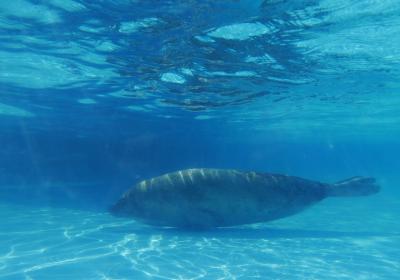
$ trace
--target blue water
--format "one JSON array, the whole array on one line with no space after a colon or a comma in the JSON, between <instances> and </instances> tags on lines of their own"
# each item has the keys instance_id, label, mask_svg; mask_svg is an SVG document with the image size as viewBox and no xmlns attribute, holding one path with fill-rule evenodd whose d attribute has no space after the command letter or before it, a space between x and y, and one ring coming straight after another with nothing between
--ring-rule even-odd
<instances>
[{"instance_id":1,"label":"blue water","mask_svg":"<svg viewBox=\"0 0 400 280\"><path fill-rule=\"evenodd\" d=\"M393 0L312 0L296 1L274 0L211 1L71 0L15 0L0 2L0 279L400 279L400 91L400 2ZM282 173L331 183L355 175L376 177L383 190L379 194L367 197L330 198L295 216L267 223L196 232L147 226L131 219L113 217L106 211L122 193L138 181L175 170L196 167L231 168Z\"/></svg>"}]
</instances>

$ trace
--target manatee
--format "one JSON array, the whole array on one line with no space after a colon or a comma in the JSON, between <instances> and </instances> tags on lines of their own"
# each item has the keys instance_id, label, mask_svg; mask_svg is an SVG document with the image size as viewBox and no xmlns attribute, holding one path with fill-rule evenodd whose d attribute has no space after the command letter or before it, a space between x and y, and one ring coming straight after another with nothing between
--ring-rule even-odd
<instances>
[{"instance_id":1,"label":"manatee","mask_svg":"<svg viewBox=\"0 0 400 280\"><path fill-rule=\"evenodd\" d=\"M328 197L366 196L379 192L380 188L376 183L374 178L366 177L354 177L332 184L309 180L293 176L250 171L248 172L235 170L198 168L178 171L142 181L127 191L110 210L113 215L131 217L142 222L153 225L197 229L204 229L216 227L225 227L270 221L294 215Z\"/></svg>"}]
</instances>

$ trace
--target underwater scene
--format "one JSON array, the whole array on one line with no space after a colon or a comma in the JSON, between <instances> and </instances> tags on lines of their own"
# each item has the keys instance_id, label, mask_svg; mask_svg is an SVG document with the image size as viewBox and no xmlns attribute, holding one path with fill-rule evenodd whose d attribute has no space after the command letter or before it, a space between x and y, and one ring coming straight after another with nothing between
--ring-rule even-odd
<instances>
[{"instance_id":1,"label":"underwater scene","mask_svg":"<svg viewBox=\"0 0 400 280\"><path fill-rule=\"evenodd\" d=\"M2 0L0 7L0 279L52 280L75 279L327 279L400 279L400 2L393 0L162 0Z\"/></svg>"}]
</instances>

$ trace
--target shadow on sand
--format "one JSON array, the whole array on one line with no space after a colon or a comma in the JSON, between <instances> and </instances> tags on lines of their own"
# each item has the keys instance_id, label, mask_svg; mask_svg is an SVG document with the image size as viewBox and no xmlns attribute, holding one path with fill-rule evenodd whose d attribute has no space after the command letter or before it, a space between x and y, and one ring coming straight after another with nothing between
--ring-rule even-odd
<instances>
[{"instance_id":1,"label":"shadow on sand","mask_svg":"<svg viewBox=\"0 0 400 280\"><path fill-rule=\"evenodd\" d=\"M142 225L135 223L131 233L142 235L153 234L162 234L169 237L175 236L186 237L214 238L241 239L281 239L316 238L323 239L346 238L364 238L381 237L385 238L390 237L396 237L400 238L400 233L394 232L390 233L386 232L360 231L334 231L298 229L263 227L256 228L254 227L241 227L219 228L204 230L194 230L160 227L155 227ZM123 231L128 230L125 228L120 230Z\"/></svg>"}]
</instances>

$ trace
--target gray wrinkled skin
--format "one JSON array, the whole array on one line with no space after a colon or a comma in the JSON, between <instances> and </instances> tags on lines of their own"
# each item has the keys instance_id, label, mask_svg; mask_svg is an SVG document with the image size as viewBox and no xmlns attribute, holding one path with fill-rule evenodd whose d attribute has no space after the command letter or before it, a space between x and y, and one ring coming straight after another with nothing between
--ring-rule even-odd
<instances>
[{"instance_id":1,"label":"gray wrinkled skin","mask_svg":"<svg viewBox=\"0 0 400 280\"><path fill-rule=\"evenodd\" d=\"M261 222L273 220L292 215L299 212L325 198L325 184L311 181L296 177L274 174L217 169L188 169L167 174L140 182L127 192L123 196L112 208L111 212L116 215L132 217L143 222L155 225L189 228L201 228L222 227Z\"/></svg>"},{"instance_id":2,"label":"gray wrinkled skin","mask_svg":"<svg viewBox=\"0 0 400 280\"><path fill-rule=\"evenodd\" d=\"M155 225L189 228L199 228L222 227L261 222L282 218L299 212L326 197L326 184L295 177L282 175L252 172L243 172L235 170L209 169L188 169L167 174L140 182L124 194L122 198L111 209L112 214L132 217L143 222Z\"/></svg>"}]
</instances>

